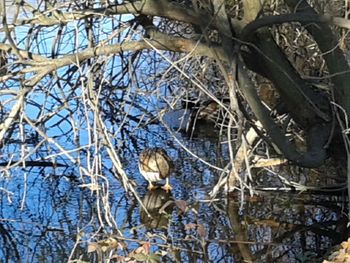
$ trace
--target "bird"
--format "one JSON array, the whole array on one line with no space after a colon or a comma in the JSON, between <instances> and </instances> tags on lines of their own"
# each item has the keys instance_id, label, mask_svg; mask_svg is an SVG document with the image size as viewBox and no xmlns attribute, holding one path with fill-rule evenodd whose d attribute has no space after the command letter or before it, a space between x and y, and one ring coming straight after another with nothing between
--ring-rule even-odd
<instances>
[{"instance_id":1,"label":"bird","mask_svg":"<svg viewBox=\"0 0 350 263\"><path fill-rule=\"evenodd\" d=\"M186 109L190 109L191 112L189 116L185 131L192 136L195 131L200 126L208 126L208 124L215 126L219 126L224 124L225 117L223 113L222 108L219 103L213 100L208 100L199 103L199 102L195 103L191 102L186 104L185 103ZM227 99L221 99L222 104L227 104Z\"/></svg>"},{"instance_id":2,"label":"bird","mask_svg":"<svg viewBox=\"0 0 350 263\"><path fill-rule=\"evenodd\" d=\"M148 189L151 190L158 188L152 184L162 180L166 180L165 184L162 188L167 192L173 190L169 182L169 176L172 171L174 166L172 161L164 149L160 148L148 148L143 150L139 156L139 160L138 164L141 175L149 182Z\"/></svg>"},{"instance_id":3,"label":"bird","mask_svg":"<svg viewBox=\"0 0 350 263\"><path fill-rule=\"evenodd\" d=\"M217 115L219 110L220 110L219 104L215 101L208 101L208 102L198 109L198 119L201 120L208 120L215 121L215 119L217 119L216 115Z\"/></svg>"}]
</instances>

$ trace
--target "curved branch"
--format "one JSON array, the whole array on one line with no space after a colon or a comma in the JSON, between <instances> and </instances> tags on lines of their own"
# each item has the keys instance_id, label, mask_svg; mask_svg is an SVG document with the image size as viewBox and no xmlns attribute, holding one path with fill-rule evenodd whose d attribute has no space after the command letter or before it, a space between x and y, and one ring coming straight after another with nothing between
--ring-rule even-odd
<instances>
[{"instance_id":1,"label":"curved branch","mask_svg":"<svg viewBox=\"0 0 350 263\"><path fill-rule=\"evenodd\" d=\"M327 16L320 16L304 1L301 2L297 0L290 0L289 5L293 8L297 6L302 10L298 13L263 17L247 25L242 31L241 37L245 40L249 40L259 28L290 22L300 22L313 37L314 37L315 41L322 52L328 68L330 72L331 78L335 85L335 96L340 105L344 107L349 115L350 111L350 92L347 86L350 81L350 69L348 64L345 59L343 52L339 49L337 41L328 25L330 23L337 24L342 26L346 25L343 21Z\"/></svg>"},{"instance_id":2,"label":"curved branch","mask_svg":"<svg viewBox=\"0 0 350 263\"><path fill-rule=\"evenodd\" d=\"M298 14L294 13L292 14L288 14L268 16L262 17L250 23L242 30L241 35L242 39L248 40L251 35L260 28L284 23L297 22L305 24L306 23L331 23L335 21L332 17L328 16L322 16L315 14L310 14L306 17L305 14Z\"/></svg>"},{"instance_id":3,"label":"curved branch","mask_svg":"<svg viewBox=\"0 0 350 263\"><path fill-rule=\"evenodd\" d=\"M315 14L308 16L302 15L291 14L287 15L267 17L259 19L247 25L241 32L242 39L245 41L251 41L255 44L248 44L251 54L246 53L244 59L247 65L261 73L272 81L284 100L293 118L305 128L307 140L307 152L298 152L293 144L291 144L270 117L261 103L255 91L250 90L246 88L244 92L252 109L261 122L273 141L288 159L302 166L311 167L316 167L323 163L326 157L326 151L324 145L326 145L330 135L332 125L329 121L330 111L328 100L323 96L311 90L290 63L283 52L273 40L268 30L260 28L280 23L306 21L304 26L307 28L312 26L318 29L319 35L315 40L322 51L327 52L324 56L330 56L334 59L333 55L336 45L332 36L332 32L326 24L329 20L327 17L322 17ZM312 24L306 24L314 21L318 22L317 27ZM319 27L325 28L321 35ZM325 50L325 41L329 49Z\"/></svg>"},{"instance_id":4,"label":"curved branch","mask_svg":"<svg viewBox=\"0 0 350 263\"><path fill-rule=\"evenodd\" d=\"M324 58L331 76L331 79L334 84L334 93L336 101L345 109L348 115L350 114L350 90L348 86L350 82L350 68L341 49L339 47L338 42L331 29L326 23L308 24L302 21L302 24L314 38L323 54L323 58ZM286 2L292 9L306 17L316 15L316 11L304 0L287 0Z\"/></svg>"},{"instance_id":5,"label":"curved branch","mask_svg":"<svg viewBox=\"0 0 350 263\"><path fill-rule=\"evenodd\" d=\"M261 123L272 140L283 154L291 161L301 166L308 167L317 167L321 165L327 157L326 150L323 146L328 139L331 127L328 125L318 124L313 126L308 132L308 151L305 153L301 153L296 150L295 147L281 131L280 129L272 119L269 114L268 110L263 105L260 100L254 87L242 66L242 61L238 65L238 80L240 87L252 110Z\"/></svg>"},{"instance_id":6,"label":"curved branch","mask_svg":"<svg viewBox=\"0 0 350 263\"><path fill-rule=\"evenodd\" d=\"M115 5L103 8L90 8L61 14L57 16L57 12L52 16L43 15L41 13L35 17L30 19L20 20L14 24L19 25L29 24L45 26L61 25L77 20L84 19L91 16L105 16L129 14L136 15L144 14L145 15L162 17L193 24L206 26L211 19L207 19L208 15L207 13L195 13L192 9L183 7L175 3L164 0L143 0L130 3ZM45 13L51 14L50 11Z\"/></svg>"}]
</instances>

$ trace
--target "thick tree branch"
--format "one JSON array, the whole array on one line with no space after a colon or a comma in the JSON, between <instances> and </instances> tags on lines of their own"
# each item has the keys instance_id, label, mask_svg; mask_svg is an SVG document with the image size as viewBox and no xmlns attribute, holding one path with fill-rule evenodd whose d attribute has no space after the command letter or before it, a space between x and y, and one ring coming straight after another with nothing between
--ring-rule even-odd
<instances>
[{"instance_id":1,"label":"thick tree branch","mask_svg":"<svg viewBox=\"0 0 350 263\"><path fill-rule=\"evenodd\" d=\"M309 132L308 151L304 153L298 152L295 147L283 133L270 116L268 111L261 102L253 85L241 64L239 62L238 77L239 84L252 110L265 129L267 134L287 158L291 161L299 165L306 167L317 167L321 165L327 157L326 150L323 146L329 135L330 131L330 126L319 124L313 126Z\"/></svg>"},{"instance_id":2,"label":"thick tree branch","mask_svg":"<svg viewBox=\"0 0 350 263\"><path fill-rule=\"evenodd\" d=\"M168 36L168 35L155 31L150 31L151 39L126 42L122 44L109 45L105 46L98 46L94 48L88 48L84 51L74 54L65 55L59 58L54 59L50 59L21 50L19 50L23 57L31 61L22 62L26 65L31 66L23 69L22 73L36 72L38 74L27 82L27 85L33 86L47 74L59 68L73 64L77 64L87 59L102 55L106 56L116 54L123 51L132 51L130 52L146 49L151 49L154 47L160 50L191 53L194 56L207 56L216 59L218 55L218 58L223 61L227 61L227 57L221 47L217 46L211 46L184 38ZM0 44L0 49L9 53L13 52L10 45L6 44ZM209 49L214 49L216 54L215 57Z\"/></svg>"},{"instance_id":3,"label":"thick tree branch","mask_svg":"<svg viewBox=\"0 0 350 263\"><path fill-rule=\"evenodd\" d=\"M350 22L346 23L341 19L328 16L323 16L313 13L306 15L302 13L294 13L292 14L288 14L269 16L262 17L250 23L242 30L241 35L242 38L247 38L248 35L250 35L257 30L262 27L272 26L273 25L285 23L296 22L302 23L304 25L308 25L311 23L332 24L344 27L350 27Z\"/></svg>"},{"instance_id":4,"label":"thick tree branch","mask_svg":"<svg viewBox=\"0 0 350 263\"><path fill-rule=\"evenodd\" d=\"M195 13L192 9L183 7L175 3L164 0L142 0L118 5L114 5L104 8L93 8L64 13L50 12L46 12L47 15L40 14L30 19L20 20L14 24L17 25L31 24L35 25L48 26L59 25L93 16L108 16L128 14L137 15L141 14L146 15L162 17L175 20L198 25L206 25L210 20L207 19L208 15L207 13Z\"/></svg>"},{"instance_id":5,"label":"thick tree branch","mask_svg":"<svg viewBox=\"0 0 350 263\"><path fill-rule=\"evenodd\" d=\"M343 53L340 49L337 40L328 24L324 23L316 23L318 24L302 22L302 24L314 38L322 52L331 76L331 79L334 84L334 93L337 104L338 103L345 109L348 115L350 114L350 91L349 87L350 79L350 69ZM316 15L316 11L304 0L287 0L286 2L290 7L292 9L306 17Z\"/></svg>"}]
</instances>

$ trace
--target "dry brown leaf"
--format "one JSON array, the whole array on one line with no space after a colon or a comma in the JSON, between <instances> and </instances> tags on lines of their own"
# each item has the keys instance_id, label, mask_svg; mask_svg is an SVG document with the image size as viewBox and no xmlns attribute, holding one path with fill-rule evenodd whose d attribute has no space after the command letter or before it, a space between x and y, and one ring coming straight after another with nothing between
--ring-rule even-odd
<instances>
[{"instance_id":1,"label":"dry brown leaf","mask_svg":"<svg viewBox=\"0 0 350 263\"><path fill-rule=\"evenodd\" d=\"M196 229L196 227L197 225L193 223L187 223L189 224L185 224L185 230L189 230Z\"/></svg>"},{"instance_id":2,"label":"dry brown leaf","mask_svg":"<svg viewBox=\"0 0 350 263\"><path fill-rule=\"evenodd\" d=\"M345 263L350 262L350 252L349 254L350 246L350 239L348 239L348 240L341 243L340 245L340 249L339 249L331 254L328 259L329 260L324 260L323 263Z\"/></svg>"},{"instance_id":3,"label":"dry brown leaf","mask_svg":"<svg viewBox=\"0 0 350 263\"><path fill-rule=\"evenodd\" d=\"M141 246L137 248L134 252L134 254L141 254L148 255L150 251L151 244L148 242L146 243L145 243Z\"/></svg>"},{"instance_id":4,"label":"dry brown leaf","mask_svg":"<svg viewBox=\"0 0 350 263\"><path fill-rule=\"evenodd\" d=\"M117 248L119 246L119 242L115 239L111 237L108 238L100 241L98 241L98 244L104 252L105 251L108 249L110 249Z\"/></svg>"},{"instance_id":5,"label":"dry brown leaf","mask_svg":"<svg viewBox=\"0 0 350 263\"><path fill-rule=\"evenodd\" d=\"M341 247L345 249L347 252L348 253L350 252L348 252L350 249L350 239L348 239L348 240L341 243Z\"/></svg>"},{"instance_id":6,"label":"dry brown leaf","mask_svg":"<svg viewBox=\"0 0 350 263\"><path fill-rule=\"evenodd\" d=\"M99 250L105 252L110 249L112 249L120 247L120 246L119 242L115 239L111 237L97 242L92 242L88 244L88 253L94 252L97 250Z\"/></svg>"},{"instance_id":7,"label":"dry brown leaf","mask_svg":"<svg viewBox=\"0 0 350 263\"><path fill-rule=\"evenodd\" d=\"M289 161L286 159L275 158L272 158L268 159L261 159L257 160L257 162L253 165L251 166L257 168L261 168L266 167L279 165L287 163Z\"/></svg>"},{"instance_id":8,"label":"dry brown leaf","mask_svg":"<svg viewBox=\"0 0 350 263\"><path fill-rule=\"evenodd\" d=\"M262 219L264 220L261 220L254 222L257 226L258 225L268 226L272 228L277 228L281 226L281 223L275 220L271 219Z\"/></svg>"},{"instance_id":9,"label":"dry brown leaf","mask_svg":"<svg viewBox=\"0 0 350 263\"><path fill-rule=\"evenodd\" d=\"M187 206L187 202L183 200L176 200L175 203L177 207L181 210L181 212L185 213L186 212L188 207Z\"/></svg>"},{"instance_id":10,"label":"dry brown leaf","mask_svg":"<svg viewBox=\"0 0 350 263\"><path fill-rule=\"evenodd\" d=\"M198 235L202 238L205 238L206 236L206 230L203 224L197 224L197 231Z\"/></svg>"},{"instance_id":11,"label":"dry brown leaf","mask_svg":"<svg viewBox=\"0 0 350 263\"><path fill-rule=\"evenodd\" d=\"M261 196L254 195L252 196L246 196L246 201L254 203L252 202L259 202L264 201L264 198Z\"/></svg>"},{"instance_id":12,"label":"dry brown leaf","mask_svg":"<svg viewBox=\"0 0 350 263\"><path fill-rule=\"evenodd\" d=\"M94 242L92 242L88 244L88 248L87 251L88 253L95 252L98 248L98 246L99 248L98 243Z\"/></svg>"},{"instance_id":13,"label":"dry brown leaf","mask_svg":"<svg viewBox=\"0 0 350 263\"><path fill-rule=\"evenodd\" d=\"M147 253L147 256L150 252L151 245L150 242L146 242L148 243L144 243L142 246L144 249L146 255Z\"/></svg>"}]
</instances>

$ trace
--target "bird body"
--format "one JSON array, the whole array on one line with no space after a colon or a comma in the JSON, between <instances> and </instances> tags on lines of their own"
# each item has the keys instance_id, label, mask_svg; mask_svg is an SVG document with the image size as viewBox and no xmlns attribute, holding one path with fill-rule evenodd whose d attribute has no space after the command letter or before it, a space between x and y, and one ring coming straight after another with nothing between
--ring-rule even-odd
<instances>
[{"instance_id":1,"label":"bird body","mask_svg":"<svg viewBox=\"0 0 350 263\"><path fill-rule=\"evenodd\" d=\"M192 137L195 133L195 131L199 131L200 129L205 128L211 129L211 126L216 126L220 127L221 125L225 125L224 123L225 119L225 115L223 110L222 105L215 101L211 100L208 100L203 102L195 104L190 104L189 107L191 110L186 127L186 132ZM227 104L227 100L222 98L221 102L225 105Z\"/></svg>"},{"instance_id":2,"label":"bird body","mask_svg":"<svg viewBox=\"0 0 350 263\"><path fill-rule=\"evenodd\" d=\"M143 176L149 183L148 189L154 189L153 183L163 180L166 180L166 184L162 188L168 191L171 190L171 186L170 186L168 178L173 168L173 163L169 156L167 155L166 151L160 148L147 148L140 154L139 159L139 168L140 172Z\"/></svg>"},{"instance_id":3,"label":"bird body","mask_svg":"<svg viewBox=\"0 0 350 263\"><path fill-rule=\"evenodd\" d=\"M210 120L215 121L217 118L218 111L220 110L219 104L215 101L210 101L208 102L198 110L198 119L203 120Z\"/></svg>"}]
</instances>

